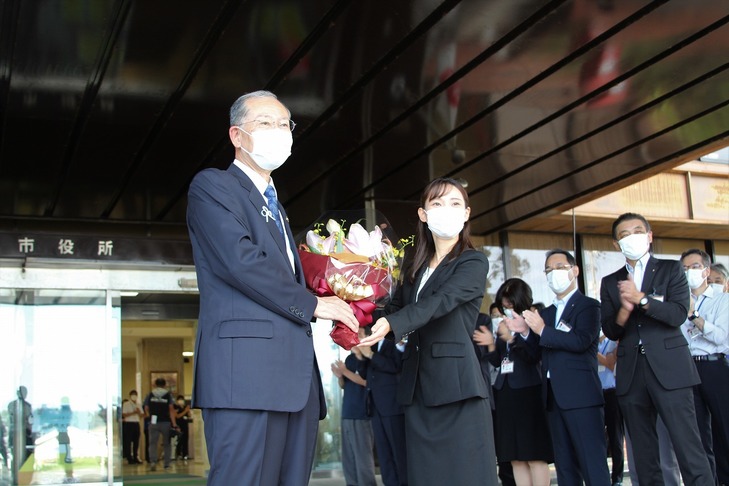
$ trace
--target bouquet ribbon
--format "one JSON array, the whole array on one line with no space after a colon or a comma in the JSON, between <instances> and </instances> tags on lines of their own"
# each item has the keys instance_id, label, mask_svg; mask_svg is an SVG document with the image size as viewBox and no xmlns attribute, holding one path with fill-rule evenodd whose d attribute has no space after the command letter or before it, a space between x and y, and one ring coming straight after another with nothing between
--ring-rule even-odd
<instances>
[{"instance_id":1,"label":"bouquet ribbon","mask_svg":"<svg viewBox=\"0 0 729 486\"><path fill-rule=\"evenodd\" d=\"M357 333L339 321L335 321L334 326L330 334L334 342L346 350L350 350L354 346L360 343ZM376 304L366 299L348 302L361 328L372 323L372 313L376 308ZM335 294L328 283L325 278L320 278L315 287L315 292L320 296L333 296Z\"/></svg>"}]
</instances>

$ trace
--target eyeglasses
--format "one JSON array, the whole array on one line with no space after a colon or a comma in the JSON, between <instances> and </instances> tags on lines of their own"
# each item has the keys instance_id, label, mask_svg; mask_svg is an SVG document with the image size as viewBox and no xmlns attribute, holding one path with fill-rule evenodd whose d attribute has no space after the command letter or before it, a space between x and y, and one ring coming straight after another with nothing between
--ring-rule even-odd
<instances>
[{"instance_id":1,"label":"eyeglasses","mask_svg":"<svg viewBox=\"0 0 729 486\"><path fill-rule=\"evenodd\" d=\"M261 117L256 119L242 122L241 125L254 124L254 130L267 130L278 129L287 130L293 132L297 124L292 119L282 119L278 120L268 117Z\"/></svg>"},{"instance_id":2,"label":"eyeglasses","mask_svg":"<svg viewBox=\"0 0 729 486\"><path fill-rule=\"evenodd\" d=\"M548 275L549 274L553 271L556 270L568 270L573 267L571 266L573 265L559 265L552 268L545 268L544 273Z\"/></svg>"},{"instance_id":3,"label":"eyeglasses","mask_svg":"<svg viewBox=\"0 0 729 486\"><path fill-rule=\"evenodd\" d=\"M702 269L707 268L701 264L697 263L696 263L689 266L684 265L683 267L684 271L686 271L690 269Z\"/></svg>"}]
</instances>

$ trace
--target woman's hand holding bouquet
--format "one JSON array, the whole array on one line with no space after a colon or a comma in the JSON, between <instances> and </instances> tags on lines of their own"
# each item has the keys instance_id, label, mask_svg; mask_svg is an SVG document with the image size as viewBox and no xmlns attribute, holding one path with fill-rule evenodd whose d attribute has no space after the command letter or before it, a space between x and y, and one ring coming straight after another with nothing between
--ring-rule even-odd
<instances>
[{"instance_id":1,"label":"woman's hand holding bouquet","mask_svg":"<svg viewBox=\"0 0 729 486\"><path fill-rule=\"evenodd\" d=\"M329 236L322 236L322 223L318 224L306 234L306 242L300 245L299 251L307 286L319 296L334 295L349 303L361 327L371 324L373 311L388 300L394 291L405 246L412 243L412 238L399 241L397 248L384 236L379 226L369 233L360 223L351 224L347 233L336 220L330 219L325 223ZM359 343L358 334L340 322L335 322L331 335L334 341L347 350Z\"/></svg>"}]
</instances>

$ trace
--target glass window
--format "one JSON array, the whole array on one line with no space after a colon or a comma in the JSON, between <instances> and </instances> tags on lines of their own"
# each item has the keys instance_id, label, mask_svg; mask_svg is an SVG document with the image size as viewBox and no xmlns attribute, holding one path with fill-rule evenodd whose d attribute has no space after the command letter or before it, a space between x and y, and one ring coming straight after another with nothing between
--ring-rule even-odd
<instances>
[{"instance_id":1,"label":"glass window","mask_svg":"<svg viewBox=\"0 0 729 486\"><path fill-rule=\"evenodd\" d=\"M510 232L508 236L509 258L508 264L510 268L509 277L521 278L532 288L534 303L540 302L547 306L551 305L554 298L553 292L549 289L544 272L545 255L547 251L558 248L567 250L572 253L573 243L571 235L563 234L529 233Z\"/></svg>"},{"instance_id":2,"label":"glass window","mask_svg":"<svg viewBox=\"0 0 729 486\"><path fill-rule=\"evenodd\" d=\"M505 275L503 261L503 251L499 244L498 235L490 235L486 237L476 237L472 238L475 247L487 256L489 263L489 272L483 302L481 308L481 312L488 313L488 308L494 301L497 290L503 283L505 279Z\"/></svg>"},{"instance_id":3,"label":"glass window","mask_svg":"<svg viewBox=\"0 0 729 486\"><path fill-rule=\"evenodd\" d=\"M625 258L620 251L616 250L614 246L612 237L608 236L599 236L587 235L582 237L582 249L583 263L582 274L585 285L585 295L599 300L600 296L600 286L602 278L614 272L620 267L625 265Z\"/></svg>"},{"instance_id":4,"label":"glass window","mask_svg":"<svg viewBox=\"0 0 729 486\"><path fill-rule=\"evenodd\" d=\"M111 471L113 449L108 446L115 443L113 430L116 413L114 406L119 397L120 373L118 358L120 351L120 312L110 313L105 291L37 290L3 290L0 299L0 356L0 408L8 433L8 454L13 484L57 484L71 482L111 482L113 478Z\"/></svg>"},{"instance_id":5,"label":"glass window","mask_svg":"<svg viewBox=\"0 0 729 486\"><path fill-rule=\"evenodd\" d=\"M338 359L344 361L349 352L335 344L329 334L332 328L332 321L328 320L318 319L312 326L315 351L327 406L327 415L325 419L319 422L319 429L313 468L313 476L321 475L323 471L341 470L341 413L343 393L339 385L338 379L331 370L331 364Z\"/></svg>"}]
</instances>

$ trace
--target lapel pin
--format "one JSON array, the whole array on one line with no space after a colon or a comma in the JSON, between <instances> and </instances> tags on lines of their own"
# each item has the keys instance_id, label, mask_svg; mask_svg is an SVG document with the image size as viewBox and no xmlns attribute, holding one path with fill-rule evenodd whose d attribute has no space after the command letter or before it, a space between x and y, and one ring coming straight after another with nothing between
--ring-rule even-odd
<instances>
[{"instance_id":1,"label":"lapel pin","mask_svg":"<svg viewBox=\"0 0 729 486\"><path fill-rule=\"evenodd\" d=\"M268 207L264 205L261 210L261 216L265 217L267 223L269 222L269 218L273 219L275 222L275 218L273 214Z\"/></svg>"}]
</instances>

